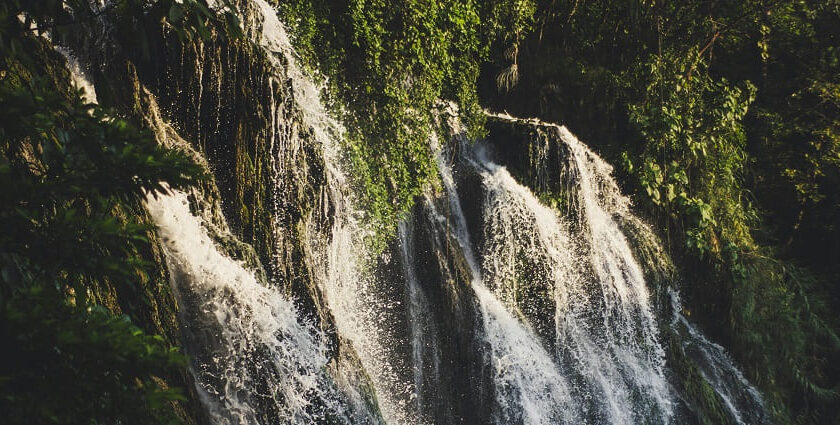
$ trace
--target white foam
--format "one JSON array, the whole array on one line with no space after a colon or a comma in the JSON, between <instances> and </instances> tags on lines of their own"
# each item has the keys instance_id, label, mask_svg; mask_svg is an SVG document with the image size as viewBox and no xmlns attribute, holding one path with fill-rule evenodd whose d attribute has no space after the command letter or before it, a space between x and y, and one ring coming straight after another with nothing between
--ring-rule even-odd
<instances>
[{"instance_id":1,"label":"white foam","mask_svg":"<svg viewBox=\"0 0 840 425\"><path fill-rule=\"evenodd\" d=\"M323 403L336 413L344 410L323 373L327 361L326 350L319 332L310 326L299 322L296 309L278 290L263 286L251 271L221 252L205 228L202 220L191 213L187 195L176 191L169 195L148 196L146 202L147 208L158 227L164 246L173 286L177 291L183 312L190 320L185 332L197 335L208 332L214 335L206 342L211 346L192 347L199 352L216 349L211 355L198 354L199 363L194 365L204 398L212 400L211 413L216 424L257 423L261 413L255 409L257 401L270 405L283 417L298 423L325 419L326 412L314 407L313 400Z\"/></svg>"}]
</instances>

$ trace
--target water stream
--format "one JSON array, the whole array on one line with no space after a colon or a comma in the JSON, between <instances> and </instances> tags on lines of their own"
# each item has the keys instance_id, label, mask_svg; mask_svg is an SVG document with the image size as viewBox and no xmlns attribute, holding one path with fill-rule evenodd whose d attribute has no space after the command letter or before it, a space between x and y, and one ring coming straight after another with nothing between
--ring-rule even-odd
<instances>
[{"instance_id":1,"label":"water stream","mask_svg":"<svg viewBox=\"0 0 840 425\"><path fill-rule=\"evenodd\" d=\"M312 276L311 289L324 312L321 324L304 317L281 286L264 278L252 249L237 241L201 191L149 196L145 204L158 229L181 314L185 344L200 397L213 424L334 423L661 424L682 423L689 411L670 373L662 332L669 329L680 335L682 348L725 406L734 424L766 423L761 397L720 346L708 340L682 314L676 291L667 309L656 304L633 242L640 237L655 244L654 232L632 213L630 200L621 194L609 165L562 126L494 114L493 119L540 129L547 143L555 143L564 151L562 193L539 193L516 179L487 143L466 141L457 131L450 143L429 142L436 154L440 185L429 189L396 227L388 248L374 254L366 241L372 230L367 227L352 173L343 157L345 129L320 101L321 90L299 66L289 38L273 7L264 0L250 0L251 13L244 18L275 68L270 85L289 84L291 98L271 98L267 139L275 212L289 202L287 168L302 158L298 151L305 142L322 156L325 182L314 205L308 205L298 234L278 214L270 231L279 242L297 235ZM281 130L290 110L300 111L302 128L295 133ZM95 100L92 86L72 60L74 80ZM285 258L280 242L268 257L277 263ZM337 336L330 341L324 327Z\"/></svg>"}]
</instances>

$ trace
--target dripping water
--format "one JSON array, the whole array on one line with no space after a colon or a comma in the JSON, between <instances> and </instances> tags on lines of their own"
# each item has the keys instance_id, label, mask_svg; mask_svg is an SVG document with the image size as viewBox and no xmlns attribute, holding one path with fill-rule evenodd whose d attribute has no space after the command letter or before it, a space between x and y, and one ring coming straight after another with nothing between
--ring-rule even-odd
<instances>
[{"instance_id":1,"label":"dripping water","mask_svg":"<svg viewBox=\"0 0 840 425\"><path fill-rule=\"evenodd\" d=\"M739 425L749 425L770 424L763 401L759 392L746 378L723 348L719 345L708 340L682 313L681 301L677 292L671 290L670 295L673 312L671 326L682 335L682 348L697 367L703 379L714 389L715 393L719 396L732 419Z\"/></svg>"},{"instance_id":2,"label":"dripping water","mask_svg":"<svg viewBox=\"0 0 840 425\"><path fill-rule=\"evenodd\" d=\"M414 395L417 411L421 413L426 406L425 394L434 390L439 384L438 377L440 366L440 361L436 337L435 324L428 313L431 309L431 305L423 292L415 269L414 234L413 223L409 220L400 222L398 229L402 267L405 273L407 306L407 319L409 327L411 351L414 379Z\"/></svg>"},{"instance_id":3,"label":"dripping water","mask_svg":"<svg viewBox=\"0 0 840 425\"><path fill-rule=\"evenodd\" d=\"M272 56L283 57L275 63L284 69L293 89L295 105L302 111L304 123L312 133L314 142L321 150L325 161L327 185L321 195L320 208L315 209L307 220L306 244L320 289L335 321L336 330L342 340L349 342L361 362L364 372L372 381L380 412L387 423L418 423L417 412L411 400L416 397L415 382L406 379L405 367L389 360L399 356L398 351L406 341L395 341L389 336L394 334L393 325L381 320L383 314L390 314L403 308L400 302L381 297L376 290L377 285L366 271L375 260L366 255L367 249L365 241L372 231L363 224L364 213L359 207L343 164L341 141L345 133L344 127L327 112L320 100L321 89L297 66L294 52L285 29L278 19L275 11L265 0L253 0L262 13L262 45Z\"/></svg>"}]
</instances>

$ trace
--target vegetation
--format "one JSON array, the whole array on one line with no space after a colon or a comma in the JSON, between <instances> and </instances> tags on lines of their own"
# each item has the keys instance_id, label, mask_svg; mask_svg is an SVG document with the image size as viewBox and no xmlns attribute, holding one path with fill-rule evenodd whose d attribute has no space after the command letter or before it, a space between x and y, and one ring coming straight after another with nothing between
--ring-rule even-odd
<instances>
[{"instance_id":1,"label":"vegetation","mask_svg":"<svg viewBox=\"0 0 840 425\"><path fill-rule=\"evenodd\" d=\"M478 103L475 86L481 63L488 58L492 46L515 49L520 39L530 27L535 4L532 0L515 0L471 1L447 0L438 2L416 1L393 2L356 0L339 3L321 0L294 0L279 3L282 14L290 25L298 52L327 78L332 97L349 108L344 119L349 131L351 157L372 223L381 229L380 234L392 234L394 219L408 208L425 185L434 179L436 169L430 146L430 135L436 130L435 114L442 101L456 101L469 128L480 134L484 118Z\"/></svg>"},{"instance_id":2,"label":"vegetation","mask_svg":"<svg viewBox=\"0 0 840 425\"><path fill-rule=\"evenodd\" d=\"M0 367L3 396L0 404L7 424L89 423L116 423L133 424L172 423L178 420L169 402L184 399L179 389L168 388L160 377L183 365L184 359L176 348L167 346L161 336L149 336L132 324L127 316L114 316L110 311L98 306L83 309L71 304L49 287L34 286L20 291L2 305L0 335L7 344Z\"/></svg>"},{"instance_id":3,"label":"vegetation","mask_svg":"<svg viewBox=\"0 0 840 425\"><path fill-rule=\"evenodd\" d=\"M45 42L45 33L56 40L72 34L85 21L97 16L87 1L13 0L0 4L0 109L4 113L0 133L0 301L0 337L5 342L0 363L0 406L5 422L14 424L83 423L149 424L179 421L172 403L184 399L179 389L167 386L166 380L184 367L184 357L161 336L150 336L134 325L126 313L133 313L131 304L151 304L155 286L168 284L153 278L153 232L138 204L147 193L157 194L190 185L203 178L203 170L184 155L162 148L151 134L95 104L85 103L81 91L72 88L64 59ZM201 36L218 19L201 4L192 0L183 2L163 1L157 3L182 36ZM113 3L120 13L143 15L144 1ZM128 306L114 301L114 297L131 300Z\"/></svg>"},{"instance_id":4,"label":"vegetation","mask_svg":"<svg viewBox=\"0 0 840 425\"><path fill-rule=\"evenodd\" d=\"M496 64L484 68L482 92L485 103L519 114L563 123L624 167L620 176L630 190L636 191L640 206L661 224L671 250L689 277L683 288L695 317L728 346L765 394L779 423L836 423L840 418L837 407L840 347L834 316L840 297L840 249L838 187L840 183L837 83L840 62L840 3L833 1L726 1L679 3L642 0L627 2L553 0L538 3L534 33L521 43L518 61L519 85L499 87L498 77L506 72L508 60L499 53Z\"/></svg>"},{"instance_id":5,"label":"vegetation","mask_svg":"<svg viewBox=\"0 0 840 425\"><path fill-rule=\"evenodd\" d=\"M456 101L473 138L483 134L481 105L566 124L622 167L619 175L646 213L661 225L667 243L688 278L683 288L691 314L732 351L765 395L778 423L840 423L840 325L832 314L840 305L840 61L840 0L719 0L703 2L572 0L365 1L289 0L277 4L307 65L323 74L331 98L345 107L349 154L372 222L383 236L437 174L429 140L440 129L436 118L443 102ZM151 134L105 107L88 104L71 86L63 60L46 42L78 37L86 25L107 12L127 49L150 57L162 26L175 32L181 40L241 35L232 0L213 11L205 0L120 0L95 10L87 0L6 0L0 4L0 233L0 338L8 343L0 363L0 409L10 423L164 423L179 420L172 405L183 396L166 381L185 361L165 338L137 328L136 308L113 300L116 293L136 304L151 304L162 279L154 274L154 234L139 205L144 195L189 186L203 178L202 170L182 155L160 148ZM709 418L722 417L720 405L689 364L678 358L689 398L708 408Z\"/></svg>"}]
</instances>

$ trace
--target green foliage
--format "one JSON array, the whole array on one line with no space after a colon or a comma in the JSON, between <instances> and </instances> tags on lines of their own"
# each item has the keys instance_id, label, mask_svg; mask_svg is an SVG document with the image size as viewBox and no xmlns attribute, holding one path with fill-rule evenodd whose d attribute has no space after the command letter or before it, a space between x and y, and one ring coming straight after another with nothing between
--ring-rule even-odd
<instances>
[{"instance_id":1,"label":"green foliage","mask_svg":"<svg viewBox=\"0 0 840 425\"><path fill-rule=\"evenodd\" d=\"M6 343L0 364L0 410L8 424L141 424L177 422L169 403L183 398L179 390L168 388L157 377L163 372L172 372L185 365L184 357L174 348L168 347L160 336L149 336L133 325L127 317L116 317L102 307L78 308L67 303L51 291L36 287L24 290L17 296L0 306L0 338Z\"/></svg>"},{"instance_id":2,"label":"green foliage","mask_svg":"<svg viewBox=\"0 0 840 425\"><path fill-rule=\"evenodd\" d=\"M0 338L7 342L0 363L0 409L9 423L170 423L176 420L171 403L183 399L178 390L167 387L162 379L184 364L182 356L159 336L147 336L127 319L96 305L112 290L139 296L138 303L150 302L140 284L148 282L149 260L151 227L138 216L138 205L144 196L190 185L204 178L203 170L188 157L159 146L152 135L102 107L85 103L79 90L72 90L65 62L39 35L47 32L56 41L77 31L95 14L87 1L11 1L0 4L0 109L5 113L0 128ZM150 5L136 0L108 4L124 13L155 17L156 7L181 8L181 34L201 34L211 18L198 2L163 1Z\"/></svg>"},{"instance_id":3,"label":"green foliage","mask_svg":"<svg viewBox=\"0 0 840 425\"><path fill-rule=\"evenodd\" d=\"M758 258L747 263L744 277L734 289L733 300L739 307L732 310L731 325L738 336L732 348L743 357L745 363L758 372L754 376L755 382L761 389L780 423L833 423L836 418L826 406L834 406L840 396L840 388L837 369L832 367L840 358L840 340L837 333L837 323L833 321L831 308L826 295L813 274L799 267L790 266L768 258Z\"/></svg>"},{"instance_id":4,"label":"green foliage","mask_svg":"<svg viewBox=\"0 0 840 425\"><path fill-rule=\"evenodd\" d=\"M159 146L151 135L142 132L122 120L109 117L104 109L84 103L78 92L68 99L49 87L46 81L19 82L9 75L0 85L0 104L9 119L0 131L0 146L4 155L0 162L0 198L4 207L0 213L0 221L7 230L0 238L4 253L17 263L26 262L27 281L53 280L60 275L74 281L104 270L125 271L122 264L114 264L109 252L126 252L138 238L143 243L142 228L131 224L123 227L113 215L114 209L122 202L142 196L145 191L165 191L164 181L174 186L183 186L195 180L202 170L187 158Z\"/></svg>"},{"instance_id":5,"label":"green foliage","mask_svg":"<svg viewBox=\"0 0 840 425\"><path fill-rule=\"evenodd\" d=\"M450 0L435 2L414 0L399 2L353 0L342 4L321 0L295 0L279 4L285 21L289 23L298 51L327 77L333 97L349 107L345 121L349 130L350 158L372 222L376 226L390 230L400 213L407 210L424 186L435 178L435 165L429 143L432 132L436 131L435 112L441 101L456 101L473 136L480 134L484 119L477 101L475 86L480 64L487 58L494 41L513 45L529 26L534 7L531 0L463 1Z\"/></svg>"},{"instance_id":6,"label":"green foliage","mask_svg":"<svg viewBox=\"0 0 840 425\"><path fill-rule=\"evenodd\" d=\"M630 122L637 126L646 143L637 157L643 166L635 170L641 185L651 203L662 208L675 219L681 219L688 248L701 257L708 254L721 257L722 246L730 243L751 248L750 226L756 215L744 200L741 176L746 162L746 138L742 122L755 95L755 88L747 82L741 87L729 85L725 79L716 80L696 67L704 65L690 62L697 56L694 50L682 55L668 54L654 57L649 61L652 80L647 87L644 101L630 106Z\"/></svg>"},{"instance_id":7,"label":"green foliage","mask_svg":"<svg viewBox=\"0 0 840 425\"><path fill-rule=\"evenodd\" d=\"M759 27L761 42L766 53L753 77L765 94L758 97L752 140L757 161L763 165L756 176L756 195L768 205L784 205L784 208L767 208L767 215L775 238L781 242L782 253L825 273L836 276L840 271L840 193L837 188L840 183L840 132L840 107L838 103L838 87L840 71L840 50L838 46L840 18L840 4L836 1L806 1L783 3L752 25ZM734 51L731 57L738 58L739 51Z\"/></svg>"},{"instance_id":8,"label":"green foliage","mask_svg":"<svg viewBox=\"0 0 840 425\"><path fill-rule=\"evenodd\" d=\"M202 170L187 158L158 146L153 137L120 120L108 116L102 108L85 104L77 92L68 98L59 93L45 80L19 81L10 75L0 83L0 104L8 119L0 131L0 148L4 154L0 162L0 224L5 230L1 236L4 280L13 290L24 284L60 282L75 288L76 297L86 297L86 286L103 278L128 279L143 262L130 258L138 244L148 243L144 235L149 229L137 223L122 221L114 215L121 204L143 196L145 191L165 191L164 181L174 187L182 187L194 181Z\"/></svg>"}]
</instances>

